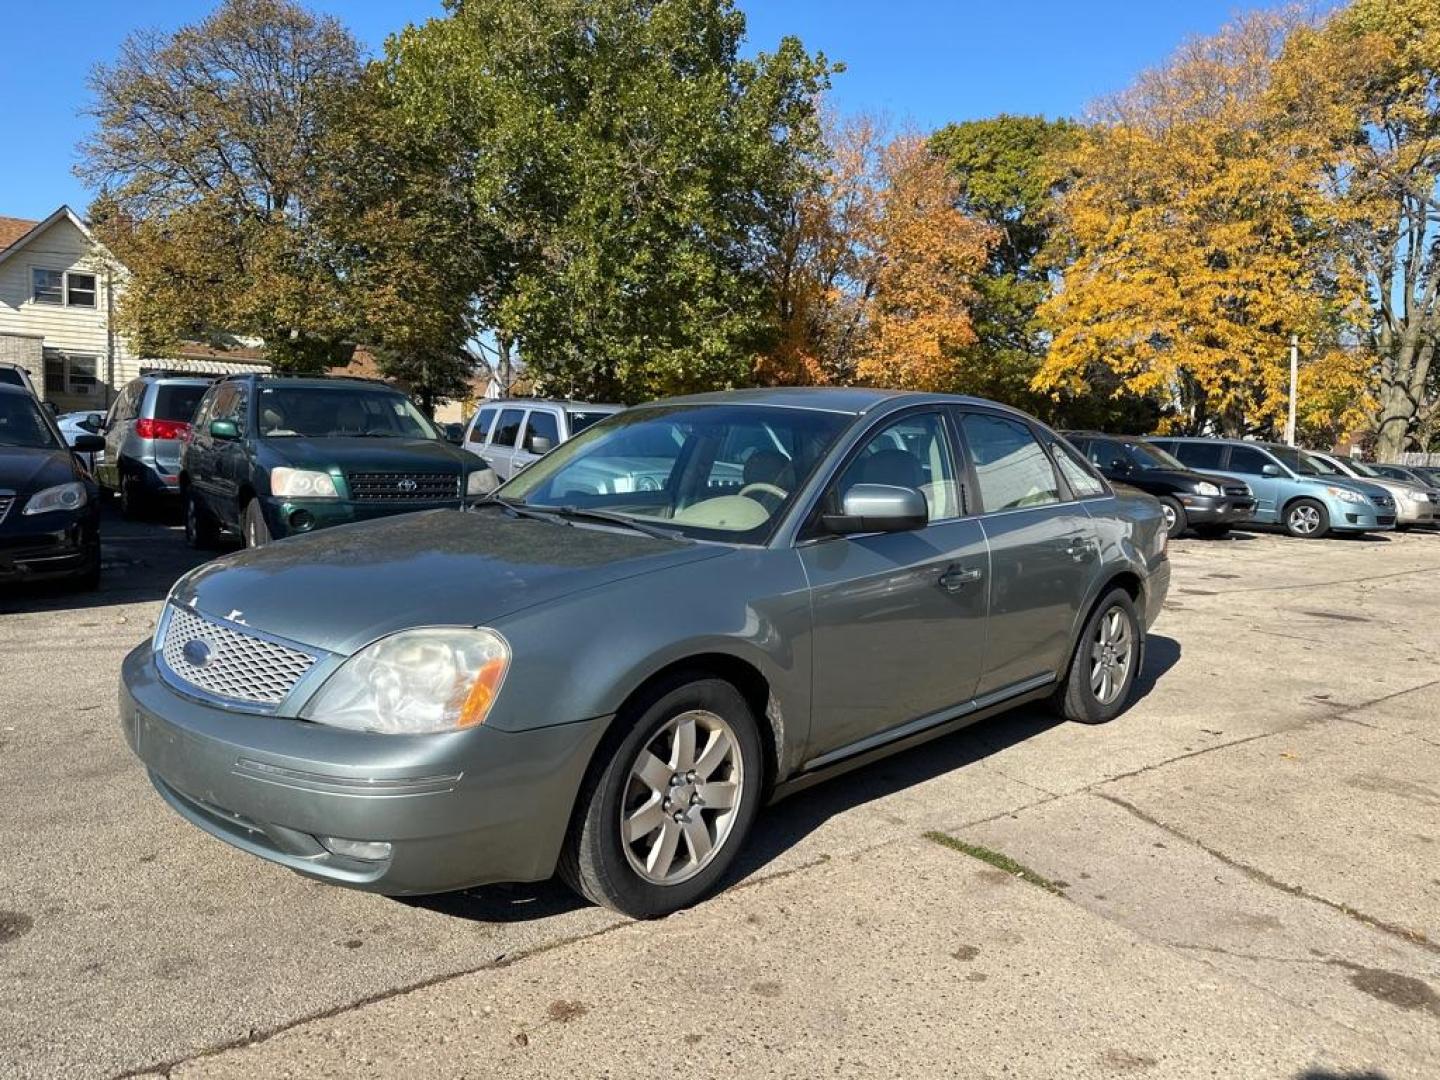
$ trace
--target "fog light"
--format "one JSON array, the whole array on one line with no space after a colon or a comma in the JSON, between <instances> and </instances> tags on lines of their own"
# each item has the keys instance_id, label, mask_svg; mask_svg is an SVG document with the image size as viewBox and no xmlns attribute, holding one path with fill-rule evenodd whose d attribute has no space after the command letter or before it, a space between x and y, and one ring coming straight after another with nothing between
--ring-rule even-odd
<instances>
[{"instance_id":1,"label":"fog light","mask_svg":"<svg viewBox=\"0 0 1440 1080\"><path fill-rule=\"evenodd\" d=\"M310 529L314 523L313 515L309 512L305 510L295 510L289 516L289 523L292 529L296 531L305 531Z\"/></svg>"},{"instance_id":2,"label":"fog light","mask_svg":"<svg viewBox=\"0 0 1440 1080\"><path fill-rule=\"evenodd\" d=\"M319 837L321 844L335 855L366 861L378 862L390 858L392 846L390 842L370 842L331 837Z\"/></svg>"}]
</instances>

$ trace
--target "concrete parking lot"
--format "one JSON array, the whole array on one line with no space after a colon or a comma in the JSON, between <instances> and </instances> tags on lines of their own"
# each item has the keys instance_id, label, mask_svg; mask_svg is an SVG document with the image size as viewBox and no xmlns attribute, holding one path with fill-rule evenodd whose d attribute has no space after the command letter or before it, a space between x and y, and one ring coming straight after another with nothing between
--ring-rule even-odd
<instances>
[{"instance_id":1,"label":"concrete parking lot","mask_svg":"<svg viewBox=\"0 0 1440 1080\"><path fill-rule=\"evenodd\" d=\"M41 592L0 597L0 1075L26 1077L158 1074L179 1077L360 1076L807 1076L1435 1078L1440 1068L1440 535L1306 543L1267 534L1173 544L1173 593L1151 640L1140 700L1116 722L1098 729L1057 723L1037 709L1022 710L804 793L767 811L731 888L697 910L639 925L583 905L557 884L502 887L409 903L317 885L231 849L182 822L155 797L115 725L115 684L121 655L150 632L169 582L193 561L175 525L107 522L106 583L96 596Z\"/></svg>"}]
</instances>

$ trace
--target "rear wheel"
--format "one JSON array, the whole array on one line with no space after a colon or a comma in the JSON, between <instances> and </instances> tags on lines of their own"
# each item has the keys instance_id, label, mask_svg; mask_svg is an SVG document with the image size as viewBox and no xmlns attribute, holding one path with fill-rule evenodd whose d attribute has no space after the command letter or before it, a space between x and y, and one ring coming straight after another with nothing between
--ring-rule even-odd
<instances>
[{"instance_id":1,"label":"rear wheel","mask_svg":"<svg viewBox=\"0 0 1440 1080\"><path fill-rule=\"evenodd\" d=\"M203 506L194 492L187 487L183 492L185 534L187 542L192 548L205 549L212 547L218 541L218 527L214 519Z\"/></svg>"},{"instance_id":2,"label":"rear wheel","mask_svg":"<svg viewBox=\"0 0 1440 1080\"><path fill-rule=\"evenodd\" d=\"M1169 496L1164 496L1159 498L1168 535L1173 539L1185 532L1188 526L1188 520L1185 510L1177 500Z\"/></svg>"},{"instance_id":3,"label":"rear wheel","mask_svg":"<svg viewBox=\"0 0 1440 1080\"><path fill-rule=\"evenodd\" d=\"M1329 531L1330 526L1325 506L1316 500L1301 498L1286 506L1284 521L1285 529L1291 536L1303 539L1318 539L1324 537Z\"/></svg>"},{"instance_id":4,"label":"rear wheel","mask_svg":"<svg viewBox=\"0 0 1440 1080\"><path fill-rule=\"evenodd\" d=\"M758 812L764 775L763 749L755 719L743 696L728 681L694 675L661 684L632 713L635 721L600 750L577 800L576 814L559 864L560 874L573 888L592 901L637 919L666 915L698 901L718 883L733 863Z\"/></svg>"},{"instance_id":5,"label":"rear wheel","mask_svg":"<svg viewBox=\"0 0 1440 1080\"><path fill-rule=\"evenodd\" d=\"M1095 607L1086 623L1066 677L1052 699L1052 705L1065 719L1088 724L1105 723L1119 715L1126 705L1135 682L1143 652L1144 634L1130 596L1124 589L1116 588L1103 597Z\"/></svg>"},{"instance_id":6,"label":"rear wheel","mask_svg":"<svg viewBox=\"0 0 1440 1080\"><path fill-rule=\"evenodd\" d=\"M272 538L271 533L266 522L258 499L253 499L246 505L242 518L242 530L246 546L252 548L262 546L270 542Z\"/></svg>"}]
</instances>

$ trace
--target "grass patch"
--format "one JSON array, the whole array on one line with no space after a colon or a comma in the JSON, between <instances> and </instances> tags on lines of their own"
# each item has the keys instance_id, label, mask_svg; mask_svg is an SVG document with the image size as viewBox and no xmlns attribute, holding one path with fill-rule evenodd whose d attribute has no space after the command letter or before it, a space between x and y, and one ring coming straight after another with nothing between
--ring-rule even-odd
<instances>
[{"instance_id":1,"label":"grass patch","mask_svg":"<svg viewBox=\"0 0 1440 1080\"><path fill-rule=\"evenodd\" d=\"M1002 853L982 846L969 843L939 831L928 831L923 834L926 839L986 863L1004 872L1059 896L1066 895L1061 883L1050 880Z\"/></svg>"}]
</instances>

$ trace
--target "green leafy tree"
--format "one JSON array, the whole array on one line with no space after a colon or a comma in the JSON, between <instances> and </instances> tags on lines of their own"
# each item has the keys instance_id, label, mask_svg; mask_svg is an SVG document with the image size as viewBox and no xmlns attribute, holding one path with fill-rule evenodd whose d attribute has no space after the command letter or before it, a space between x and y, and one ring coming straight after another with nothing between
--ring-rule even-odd
<instances>
[{"instance_id":1,"label":"green leafy tree","mask_svg":"<svg viewBox=\"0 0 1440 1080\"><path fill-rule=\"evenodd\" d=\"M348 358L352 325L343 286L310 213L319 170L326 162L318 152L330 100L350 88L361 71L358 44L335 19L312 14L288 0L226 0L207 20L167 35L145 31L128 37L115 64L96 66L91 77L95 131L83 144L79 176L101 189L91 213L97 235L132 272L119 312L122 327L140 350L155 356L184 338L223 342L235 336L262 338L269 358L279 367L313 371Z\"/></svg>"},{"instance_id":2,"label":"green leafy tree","mask_svg":"<svg viewBox=\"0 0 1440 1080\"><path fill-rule=\"evenodd\" d=\"M985 269L973 280L977 296L972 312L977 339L963 350L956 367L969 373L974 385L965 389L1041 411L1054 411L1049 401L1028 388L1044 357L1047 339L1035 315L1050 286L1040 255L1048 240L1053 220L1054 201L1067 177L1061 155L1075 143L1081 128L1070 121L1001 114L997 117L948 125L931 135L930 147L947 161L956 181L958 207L964 214L993 226L999 239L991 248Z\"/></svg>"},{"instance_id":3,"label":"green leafy tree","mask_svg":"<svg viewBox=\"0 0 1440 1080\"><path fill-rule=\"evenodd\" d=\"M730 0L470 0L450 3L448 16L402 32L389 45L388 76L408 126L464 149L454 166L466 176L475 219L466 252L472 275L486 280L475 300L481 323L516 345L528 371L546 391L624 400L743 383L776 331L763 266L784 227L784 213L808 182L822 150L814 101L829 81L830 65L789 38L773 53L741 58L746 20Z\"/></svg>"}]
</instances>

